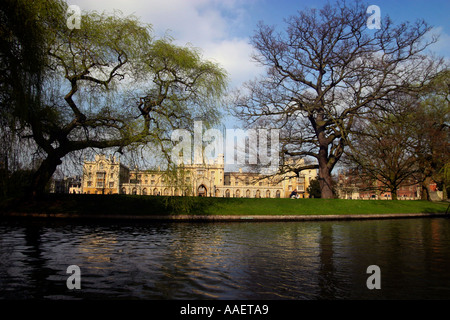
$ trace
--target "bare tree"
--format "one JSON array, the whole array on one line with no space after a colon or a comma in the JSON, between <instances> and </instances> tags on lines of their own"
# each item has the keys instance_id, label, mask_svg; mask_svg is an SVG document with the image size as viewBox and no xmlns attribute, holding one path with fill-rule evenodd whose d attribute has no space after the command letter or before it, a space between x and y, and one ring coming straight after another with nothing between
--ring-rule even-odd
<instances>
[{"instance_id":1,"label":"bare tree","mask_svg":"<svg viewBox=\"0 0 450 320\"><path fill-rule=\"evenodd\" d=\"M332 171L349 143L356 118L371 113L376 106L376 102L384 99L393 92L404 92L420 88L436 70L435 63L421 54L435 39L426 41L424 36L431 28L423 21L396 25L387 17L383 19L380 30L369 30L367 26L367 6L358 1L350 3L340 0L334 4L327 4L321 9L310 9L302 11L286 20L286 29L284 33L276 32L274 27L260 24L251 41L257 52L254 57L255 61L266 67L268 71L264 77L247 83L237 95L234 105L234 114L251 126L266 123L282 130L280 155L314 158L316 162L315 167L319 169L319 179L323 198L332 198ZM298 173L304 168L296 167L288 169Z\"/></svg>"},{"instance_id":2,"label":"bare tree","mask_svg":"<svg viewBox=\"0 0 450 320\"><path fill-rule=\"evenodd\" d=\"M450 112L448 98L448 70L443 70L432 81L419 92L408 94L397 93L389 95L387 99L378 103L378 110L363 118L358 119L355 129L359 133L353 137L352 143L346 151L346 156L344 160L350 167L356 167L362 174L360 178L378 182L374 185L378 190L391 192L393 201L397 198L397 191L400 186L420 183L422 188L422 199L430 201L429 185L432 180L441 184L445 184L442 170L449 161L449 145L448 141L449 133L448 127Z\"/></svg>"},{"instance_id":3,"label":"bare tree","mask_svg":"<svg viewBox=\"0 0 450 320\"><path fill-rule=\"evenodd\" d=\"M392 194L392 200L397 200L397 194L400 186L410 183L414 184L417 183L417 176L420 172L416 161L415 146L415 142L413 138L413 127L410 122L411 118L408 108L406 112L402 112L395 114L388 110L375 112L355 126L358 128L358 134L353 138L351 146L346 152L350 161L360 174L359 177L363 181L370 181L375 182L371 187L383 192L388 191Z\"/></svg>"}]
</instances>

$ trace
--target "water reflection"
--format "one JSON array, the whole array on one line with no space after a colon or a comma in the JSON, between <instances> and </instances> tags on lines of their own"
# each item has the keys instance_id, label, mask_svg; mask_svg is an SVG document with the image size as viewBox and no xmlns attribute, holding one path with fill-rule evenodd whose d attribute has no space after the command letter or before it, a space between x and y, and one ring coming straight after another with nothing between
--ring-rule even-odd
<instances>
[{"instance_id":1,"label":"water reflection","mask_svg":"<svg viewBox=\"0 0 450 320\"><path fill-rule=\"evenodd\" d=\"M28 221L1 221L0 226L0 298L97 299L376 299L450 299L450 219L435 218L428 219L331 222L197 223L107 223L87 224L70 222ZM67 266L77 264L82 272L81 290L66 289ZM368 266L374 264L381 268L382 290L369 290L366 285Z\"/></svg>"}]
</instances>

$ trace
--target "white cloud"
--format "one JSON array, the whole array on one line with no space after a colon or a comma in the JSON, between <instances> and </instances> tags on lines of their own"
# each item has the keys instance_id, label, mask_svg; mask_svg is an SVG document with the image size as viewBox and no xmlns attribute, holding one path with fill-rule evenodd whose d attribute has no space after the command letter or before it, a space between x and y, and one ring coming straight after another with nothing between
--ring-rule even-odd
<instances>
[{"instance_id":1,"label":"white cloud","mask_svg":"<svg viewBox=\"0 0 450 320\"><path fill-rule=\"evenodd\" d=\"M233 81L232 85L238 86L244 82L253 79L261 70L256 63L251 60L251 55L253 51L252 46L248 43L248 39L243 39L235 38L233 39L228 39L208 44L203 48L206 57L211 57L213 61L215 61L221 64L227 71L230 75Z\"/></svg>"},{"instance_id":2,"label":"white cloud","mask_svg":"<svg viewBox=\"0 0 450 320\"><path fill-rule=\"evenodd\" d=\"M438 41L431 45L428 49L433 52L437 53L439 55L449 57L450 53L450 35L444 32L444 28L442 27L433 27L429 32L427 36L427 40L431 39L432 36L439 36Z\"/></svg>"},{"instance_id":3,"label":"white cloud","mask_svg":"<svg viewBox=\"0 0 450 320\"><path fill-rule=\"evenodd\" d=\"M250 54L252 50L246 34L233 34L235 30L245 26L246 6L250 5L248 0L121 0L72 0L70 4L78 5L82 10L89 11L93 10L111 12L118 10L122 11L124 15L135 14L142 22L151 24L156 35L161 37L167 34L173 37L178 45L190 44L201 49L205 59L210 59L220 64L229 73L232 86L238 86L244 81L252 79L258 70L256 64L250 61Z\"/></svg>"}]
</instances>

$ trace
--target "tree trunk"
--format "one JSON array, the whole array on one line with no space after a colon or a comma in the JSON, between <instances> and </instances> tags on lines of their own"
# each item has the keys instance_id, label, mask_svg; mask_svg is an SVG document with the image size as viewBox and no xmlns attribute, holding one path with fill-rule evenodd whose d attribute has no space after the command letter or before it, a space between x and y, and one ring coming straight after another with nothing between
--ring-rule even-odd
<instances>
[{"instance_id":1,"label":"tree trunk","mask_svg":"<svg viewBox=\"0 0 450 320\"><path fill-rule=\"evenodd\" d=\"M442 189L443 193L443 199L444 201L448 199L447 186L447 185L444 181L443 186L443 191Z\"/></svg>"},{"instance_id":2,"label":"tree trunk","mask_svg":"<svg viewBox=\"0 0 450 320\"><path fill-rule=\"evenodd\" d=\"M319 159L319 181L321 193L321 198L326 199L330 199L334 198L334 195L332 186L332 182L331 173L327 165L327 163L326 159Z\"/></svg>"},{"instance_id":3,"label":"tree trunk","mask_svg":"<svg viewBox=\"0 0 450 320\"><path fill-rule=\"evenodd\" d=\"M319 180L321 192L321 198L326 199L330 199L334 198L334 195L332 187L331 170L328 165L328 143L321 143L319 151L318 161L319 165ZM319 141L324 141L323 132L318 135Z\"/></svg>"},{"instance_id":4,"label":"tree trunk","mask_svg":"<svg viewBox=\"0 0 450 320\"><path fill-rule=\"evenodd\" d=\"M429 178L427 177L423 182L422 180L421 187L421 200L424 200L431 201L430 193L428 188L428 184Z\"/></svg>"},{"instance_id":5,"label":"tree trunk","mask_svg":"<svg viewBox=\"0 0 450 320\"><path fill-rule=\"evenodd\" d=\"M32 198L38 197L44 194L46 185L50 180L52 176L56 170L57 166L61 164L62 162L60 158L56 156L52 155L48 155L46 159L42 162L40 166L33 176L32 182L30 187L29 194Z\"/></svg>"},{"instance_id":6,"label":"tree trunk","mask_svg":"<svg viewBox=\"0 0 450 320\"><path fill-rule=\"evenodd\" d=\"M329 172L328 168L319 168L319 180L321 191L321 198L326 199L333 199L334 195L332 185L331 173Z\"/></svg>"},{"instance_id":7,"label":"tree trunk","mask_svg":"<svg viewBox=\"0 0 450 320\"><path fill-rule=\"evenodd\" d=\"M398 200L397 189L395 188L391 190L391 199L394 200Z\"/></svg>"}]
</instances>

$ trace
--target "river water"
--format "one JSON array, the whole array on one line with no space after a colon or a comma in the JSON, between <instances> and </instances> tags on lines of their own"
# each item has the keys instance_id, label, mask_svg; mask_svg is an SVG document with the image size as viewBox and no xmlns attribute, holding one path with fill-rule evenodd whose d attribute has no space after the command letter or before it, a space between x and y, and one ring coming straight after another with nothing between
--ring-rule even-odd
<instances>
[{"instance_id":1,"label":"river water","mask_svg":"<svg viewBox=\"0 0 450 320\"><path fill-rule=\"evenodd\" d=\"M145 222L12 220L0 221L0 299L137 299L141 300L212 299L262 300L373 299L450 299L450 218L415 218L409 219L351 221L289 222L182 223ZM79 266L80 289L69 289L67 283L72 274L66 270L71 265ZM368 289L368 278L381 285L380 289ZM379 266L379 273L368 273L367 268L372 265Z\"/></svg>"}]
</instances>

